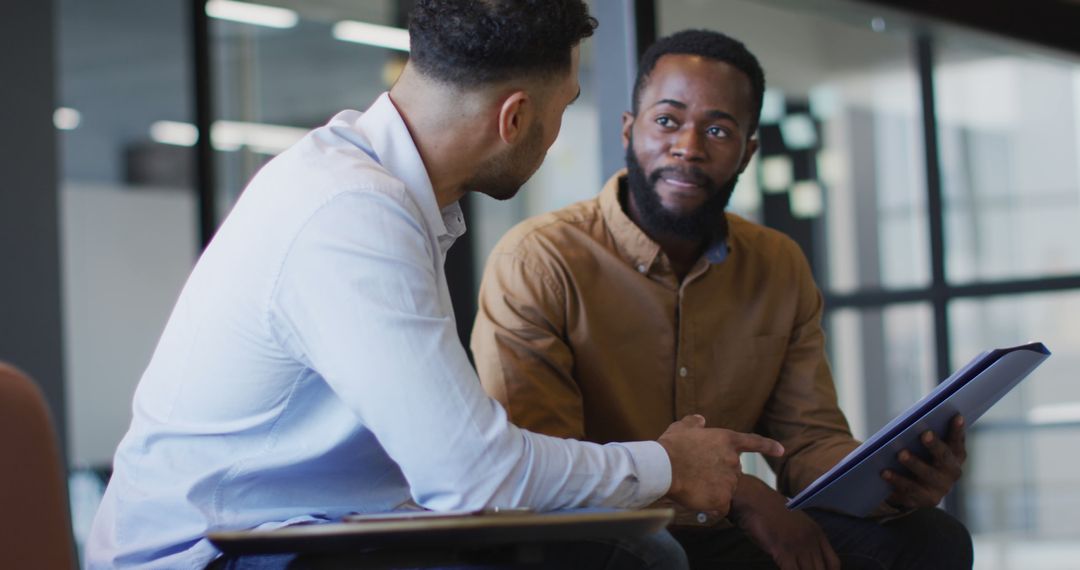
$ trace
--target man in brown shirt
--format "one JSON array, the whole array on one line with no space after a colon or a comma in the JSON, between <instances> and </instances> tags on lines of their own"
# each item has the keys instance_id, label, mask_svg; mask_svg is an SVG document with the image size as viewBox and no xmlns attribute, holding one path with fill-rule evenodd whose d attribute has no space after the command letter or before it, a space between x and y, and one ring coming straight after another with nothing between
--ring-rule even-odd
<instances>
[{"instance_id":1,"label":"man in brown shirt","mask_svg":"<svg viewBox=\"0 0 1080 570\"><path fill-rule=\"evenodd\" d=\"M525 221L507 234L489 256L472 344L481 381L519 426L552 435L600 442L655 438L676 418L698 413L706 425L762 434L783 443L787 453L769 462L777 476L777 491L750 475L739 479L729 523L707 513L681 512L675 532L695 567L839 568L846 567L962 568L972 565L970 536L960 523L934 508L959 477L965 455L962 423L958 418L947 438L924 439L932 458L928 463L905 451L901 458L914 476L884 473L896 490L878 514L893 516L864 519L813 511L787 511L784 497L797 493L857 446L837 402L821 329L822 299L801 249L783 234L724 212L738 176L753 154L765 78L755 58L737 41L718 33L691 30L661 40L643 56L633 100L634 111L624 115L623 139L629 168L610 179L597 198Z\"/></svg>"}]
</instances>

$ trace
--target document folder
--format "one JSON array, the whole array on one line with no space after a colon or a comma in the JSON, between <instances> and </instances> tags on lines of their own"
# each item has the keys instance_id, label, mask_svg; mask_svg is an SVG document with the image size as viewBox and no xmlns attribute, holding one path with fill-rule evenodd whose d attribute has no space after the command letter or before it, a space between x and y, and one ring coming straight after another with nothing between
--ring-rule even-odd
<instances>
[{"instance_id":1,"label":"document folder","mask_svg":"<svg viewBox=\"0 0 1080 570\"><path fill-rule=\"evenodd\" d=\"M1003 396L1026 377L1051 354L1041 342L1013 347L993 349L981 354L944 381L934 390L869 438L860 446L788 502L788 509L825 508L859 516L867 516L888 497L893 488L879 476L884 469L891 469L902 474L908 474L896 457L905 448L925 459L929 456L918 437L929 429L944 438L953 417L959 414L965 418L965 425L969 427Z\"/></svg>"}]
</instances>

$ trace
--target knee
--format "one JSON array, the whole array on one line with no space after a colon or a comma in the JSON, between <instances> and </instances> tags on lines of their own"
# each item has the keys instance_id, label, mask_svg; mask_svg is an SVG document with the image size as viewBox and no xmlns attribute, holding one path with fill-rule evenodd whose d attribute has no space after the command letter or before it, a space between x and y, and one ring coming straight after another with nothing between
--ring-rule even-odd
<instances>
[{"instance_id":1,"label":"knee","mask_svg":"<svg viewBox=\"0 0 1080 570\"><path fill-rule=\"evenodd\" d=\"M687 554L679 542L666 529L643 538L637 545L640 549L638 557L644 562L643 567L649 570L689 570L689 564Z\"/></svg>"},{"instance_id":2,"label":"knee","mask_svg":"<svg viewBox=\"0 0 1080 570\"><path fill-rule=\"evenodd\" d=\"M907 544L905 551L913 554L918 553L917 560L912 560L911 568L971 569L973 565L973 547L970 532L961 522L949 514L939 509L933 508L918 510L893 522L902 523Z\"/></svg>"}]
</instances>

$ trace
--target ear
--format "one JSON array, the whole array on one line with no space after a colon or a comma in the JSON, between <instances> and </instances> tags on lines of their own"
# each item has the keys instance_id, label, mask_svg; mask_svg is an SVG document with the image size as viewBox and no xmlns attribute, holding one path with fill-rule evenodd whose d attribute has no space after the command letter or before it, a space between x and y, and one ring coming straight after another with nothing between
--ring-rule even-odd
<instances>
[{"instance_id":1,"label":"ear","mask_svg":"<svg viewBox=\"0 0 1080 570\"><path fill-rule=\"evenodd\" d=\"M624 150L628 148L630 143L631 130L636 116L627 111L622 114L622 131L621 136Z\"/></svg>"},{"instance_id":2,"label":"ear","mask_svg":"<svg viewBox=\"0 0 1080 570\"><path fill-rule=\"evenodd\" d=\"M758 139L755 137L747 141L747 143L742 161L739 168L740 175L745 169L759 147Z\"/></svg>"},{"instance_id":3,"label":"ear","mask_svg":"<svg viewBox=\"0 0 1080 570\"><path fill-rule=\"evenodd\" d=\"M508 144L514 144L526 133L532 121L535 120L536 106L532 98L525 91L519 90L511 93L502 100L499 109L498 122L499 136L502 141Z\"/></svg>"}]
</instances>

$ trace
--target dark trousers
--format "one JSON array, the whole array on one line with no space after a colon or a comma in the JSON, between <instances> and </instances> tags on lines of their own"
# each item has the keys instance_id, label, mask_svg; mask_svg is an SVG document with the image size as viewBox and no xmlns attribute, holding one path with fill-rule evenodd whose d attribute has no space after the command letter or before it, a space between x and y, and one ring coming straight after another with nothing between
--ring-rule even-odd
<instances>
[{"instance_id":1,"label":"dark trousers","mask_svg":"<svg viewBox=\"0 0 1080 570\"><path fill-rule=\"evenodd\" d=\"M500 552L487 552L490 561L426 565L422 567L460 570L471 569L500 570L687 570L688 566L683 550L667 531L662 531L642 538L610 540L595 540L559 543L544 543L525 549L535 560L510 563L500 559ZM224 556L212 562L206 570L295 570L416 568L417 564L395 565L379 559L378 552L361 555L305 556L292 554L282 555L258 555ZM485 558L485 552L473 553L473 558Z\"/></svg>"},{"instance_id":2,"label":"dark trousers","mask_svg":"<svg viewBox=\"0 0 1080 570\"><path fill-rule=\"evenodd\" d=\"M881 522L814 510L806 511L823 529L845 570L861 569L886 570L898 569L939 570L972 569L973 555L970 533L958 520L938 509L921 509L897 518ZM777 568L770 556L759 548L750 538L737 528L712 529L680 528L671 532L685 549L692 570L756 570Z\"/></svg>"}]
</instances>

